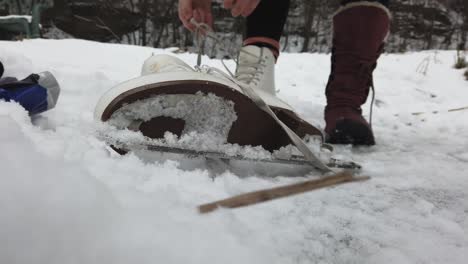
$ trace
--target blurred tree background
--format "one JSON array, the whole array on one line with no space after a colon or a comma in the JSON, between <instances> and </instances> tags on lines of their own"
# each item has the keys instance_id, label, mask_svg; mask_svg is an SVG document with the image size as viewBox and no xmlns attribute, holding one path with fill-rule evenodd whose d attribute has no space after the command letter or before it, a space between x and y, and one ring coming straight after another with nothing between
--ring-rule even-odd
<instances>
[{"instance_id":1,"label":"blurred tree background","mask_svg":"<svg viewBox=\"0 0 468 264\"><path fill-rule=\"evenodd\" d=\"M43 38L79 38L99 41L156 47L161 48L172 47L193 50L194 42L192 34L183 28L177 16L177 0L8 0L0 0L0 16L15 15L30 15L36 5L41 7L41 30ZM464 50L467 46L468 22L468 0L393 0L390 8L393 14L392 31L386 50L392 52L401 52L428 49L457 49ZM339 5L339 0L292 0L289 16L281 42L283 50L294 52L329 52L331 37L331 16ZM215 20L214 28L224 40L226 46L235 50L240 44L244 27L243 18L232 18L221 6L220 1L214 0L213 9ZM207 52L211 55L223 56L213 43Z\"/></svg>"}]
</instances>

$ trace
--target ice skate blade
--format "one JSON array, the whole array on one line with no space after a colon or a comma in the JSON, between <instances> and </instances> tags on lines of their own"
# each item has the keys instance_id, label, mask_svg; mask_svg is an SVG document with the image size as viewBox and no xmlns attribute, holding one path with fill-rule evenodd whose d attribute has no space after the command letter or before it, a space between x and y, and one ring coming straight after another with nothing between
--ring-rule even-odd
<instances>
[{"instance_id":1,"label":"ice skate blade","mask_svg":"<svg viewBox=\"0 0 468 264\"><path fill-rule=\"evenodd\" d=\"M316 168L307 161L303 156L293 155L289 158L284 158L272 157L271 159L267 158L250 158L239 155L228 155L225 153L214 151L205 151L186 149L175 147L162 146L150 144L134 144L132 145L123 143L125 144L119 144L119 147L134 152L141 154L136 156L142 156L148 161L152 161L151 155L152 156L159 160L180 160L183 158L194 160L205 160L209 159L222 161L232 168L237 167L237 168L252 169L251 165L261 165L265 170L276 171L282 170L283 171L289 169L298 173L297 177ZM349 161L344 161L331 158L327 165L331 168L358 171L362 168L359 164Z\"/></svg>"}]
</instances>

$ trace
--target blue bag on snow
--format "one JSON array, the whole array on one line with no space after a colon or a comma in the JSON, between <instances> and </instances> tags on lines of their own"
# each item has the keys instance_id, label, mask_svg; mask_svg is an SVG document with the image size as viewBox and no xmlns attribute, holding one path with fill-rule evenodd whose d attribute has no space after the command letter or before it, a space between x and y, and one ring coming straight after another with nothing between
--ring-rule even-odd
<instances>
[{"instance_id":1,"label":"blue bag on snow","mask_svg":"<svg viewBox=\"0 0 468 264\"><path fill-rule=\"evenodd\" d=\"M60 87L56 79L51 73L46 71L38 74L33 74L22 80L18 80L12 77L8 77L0 79L0 100L2 99L6 101L13 101L17 102L21 105L32 115L38 114L54 108L57 102L60 92Z\"/></svg>"}]
</instances>

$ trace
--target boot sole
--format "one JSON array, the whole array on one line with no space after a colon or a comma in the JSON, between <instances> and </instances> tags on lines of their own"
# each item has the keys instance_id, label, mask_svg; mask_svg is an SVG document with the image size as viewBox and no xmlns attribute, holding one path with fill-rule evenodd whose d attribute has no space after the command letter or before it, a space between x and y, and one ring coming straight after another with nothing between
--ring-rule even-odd
<instances>
[{"instance_id":1,"label":"boot sole","mask_svg":"<svg viewBox=\"0 0 468 264\"><path fill-rule=\"evenodd\" d=\"M333 131L333 132L327 135L326 142L332 144L344 144L358 146L368 146L375 145L375 140L372 131L366 125L359 123L353 121L348 119L344 119L337 122L336 128Z\"/></svg>"},{"instance_id":2,"label":"boot sole","mask_svg":"<svg viewBox=\"0 0 468 264\"><path fill-rule=\"evenodd\" d=\"M260 146L270 151L276 150L292 143L287 135L274 119L256 105L252 100L236 90L221 83L210 80L199 80L204 76L198 73L198 80L179 80L180 76L174 76L174 80L166 80L162 82L158 79L153 80L151 76L146 76L131 80L112 89L105 94L98 104L95 114L98 120L105 122L110 119L113 113L125 105L141 100L160 95L171 94L195 94L199 92L206 94L212 94L233 102L238 119L232 125L227 141L232 144ZM170 131L180 136L184 126L183 121L158 117L141 124L135 129L140 131L146 136L153 138L161 138L165 131ZM298 117L294 112L281 108L271 107L280 120L301 137L308 135L315 135L322 136L320 130Z\"/></svg>"}]
</instances>

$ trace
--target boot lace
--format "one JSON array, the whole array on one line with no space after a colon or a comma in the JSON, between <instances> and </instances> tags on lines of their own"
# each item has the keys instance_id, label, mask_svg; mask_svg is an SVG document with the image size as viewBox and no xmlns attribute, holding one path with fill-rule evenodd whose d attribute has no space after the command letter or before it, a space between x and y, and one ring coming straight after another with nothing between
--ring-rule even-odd
<instances>
[{"instance_id":1,"label":"boot lace","mask_svg":"<svg viewBox=\"0 0 468 264\"><path fill-rule=\"evenodd\" d=\"M376 92L373 76L373 71L376 69L377 65L376 61L384 51L384 44L382 44L377 51L377 54L375 59L373 63L368 61L362 63L361 70L362 73L366 79L368 83L368 87L370 87L370 92L372 92L370 107L369 112L369 125L372 130L373 110L375 102Z\"/></svg>"},{"instance_id":2,"label":"boot lace","mask_svg":"<svg viewBox=\"0 0 468 264\"><path fill-rule=\"evenodd\" d=\"M369 113L369 125L372 130L373 109L375 101L375 88L373 78L373 72L376 67L376 63L365 61L366 62L361 62L360 65L359 74L365 79L367 83L367 87L369 88L372 93L370 106Z\"/></svg>"}]
</instances>

